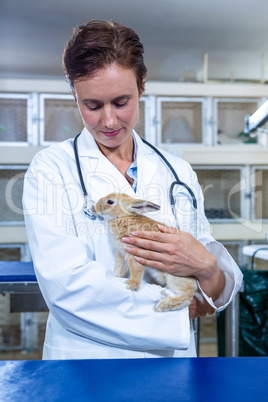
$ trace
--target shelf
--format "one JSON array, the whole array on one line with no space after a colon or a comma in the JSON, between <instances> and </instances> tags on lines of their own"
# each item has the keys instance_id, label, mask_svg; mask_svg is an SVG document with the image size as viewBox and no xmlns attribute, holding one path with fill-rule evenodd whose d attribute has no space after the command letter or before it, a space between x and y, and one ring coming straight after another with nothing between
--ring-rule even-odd
<instances>
[{"instance_id":1,"label":"shelf","mask_svg":"<svg viewBox=\"0 0 268 402\"><path fill-rule=\"evenodd\" d=\"M19 79L13 78L15 79L8 78L6 79L0 78L0 92L11 92L20 93L18 92L27 93L33 92L54 93L66 93L70 94L71 90L69 86L64 79Z\"/></svg>"},{"instance_id":2,"label":"shelf","mask_svg":"<svg viewBox=\"0 0 268 402\"><path fill-rule=\"evenodd\" d=\"M162 149L181 157L193 165L267 165L268 157L268 148L257 146L259 145L248 145L220 146L212 147L200 145L201 146L177 146L173 144L169 146L161 146ZM0 164L29 164L33 158L35 154L45 148L41 146L24 146L0 146Z\"/></svg>"},{"instance_id":3,"label":"shelf","mask_svg":"<svg viewBox=\"0 0 268 402\"><path fill-rule=\"evenodd\" d=\"M163 82L159 82L147 81L145 88L145 95L168 96L187 96L218 97L267 97L268 93L268 85L259 84L223 83L191 83Z\"/></svg>"},{"instance_id":4,"label":"shelf","mask_svg":"<svg viewBox=\"0 0 268 402\"><path fill-rule=\"evenodd\" d=\"M185 83L177 82L168 82L148 81L146 84L146 89L144 95L169 96L183 96L226 97L268 97L268 85L264 84L238 83L193 83L189 82ZM66 93L70 94L71 92L69 85L65 82L64 78L50 79L16 79L8 78L6 79L0 78L0 92L25 92Z\"/></svg>"},{"instance_id":5,"label":"shelf","mask_svg":"<svg viewBox=\"0 0 268 402\"><path fill-rule=\"evenodd\" d=\"M30 146L24 145L22 146L0 146L0 165L2 164L9 165L13 164L18 165L23 164L28 165L32 160L35 154L44 148L45 147L35 146Z\"/></svg>"},{"instance_id":6,"label":"shelf","mask_svg":"<svg viewBox=\"0 0 268 402\"><path fill-rule=\"evenodd\" d=\"M27 243L27 237L26 230L25 226L21 225L17 226L9 225L11 226L0 226L0 244L15 244L19 243L24 244L22 243Z\"/></svg>"},{"instance_id":7,"label":"shelf","mask_svg":"<svg viewBox=\"0 0 268 402\"><path fill-rule=\"evenodd\" d=\"M203 146L183 147L182 145L180 156L191 164L208 165L267 165L268 157L268 148L255 145L234 145L230 146L218 145L220 146L210 147ZM173 145L173 150L168 150L175 154L176 150Z\"/></svg>"},{"instance_id":8,"label":"shelf","mask_svg":"<svg viewBox=\"0 0 268 402\"><path fill-rule=\"evenodd\" d=\"M211 224L211 228L213 237L218 240L222 241L229 240L227 241L238 240L265 240L265 235L268 230L268 223L256 222L246 221L242 224L240 223L220 224L222 223L216 224Z\"/></svg>"}]
</instances>

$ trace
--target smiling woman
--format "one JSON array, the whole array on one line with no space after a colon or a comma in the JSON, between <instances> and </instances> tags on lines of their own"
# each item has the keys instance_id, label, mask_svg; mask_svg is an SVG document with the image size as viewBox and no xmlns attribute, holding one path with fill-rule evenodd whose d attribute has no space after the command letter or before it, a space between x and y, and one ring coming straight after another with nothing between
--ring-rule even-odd
<instances>
[{"instance_id":1,"label":"smiling woman","mask_svg":"<svg viewBox=\"0 0 268 402\"><path fill-rule=\"evenodd\" d=\"M45 149L36 155L25 177L23 202L29 244L40 288L50 312L48 320L43 355L44 359L134 358L196 356L193 325L190 319L225 309L240 288L242 276L237 266L225 249L211 237L208 221L204 214L203 196L196 175L186 161L165 152L166 159L194 195L197 202L197 222L190 197L185 197L180 186L174 193L176 214L179 224L177 229L168 196L174 177L156 151L143 142L134 130L139 116L139 100L143 92L146 73L143 57L143 47L137 34L132 30L114 22L92 21L77 28L66 47L63 59L66 76L76 100L85 127L79 136ZM128 259L175 276L194 278L203 299L194 298L189 307L159 313L153 307L163 296L161 286L141 278L139 290L127 289L124 278L118 277L116 253L105 221L91 220L84 214L84 193L96 201L112 193L124 193L129 196L159 205L153 218L162 223L157 232L136 229L120 240L120 245ZM83 174L85 191L81 191L76 158ZM170 287L166 291L172 296Z\"/></svg>"}]
</instances>

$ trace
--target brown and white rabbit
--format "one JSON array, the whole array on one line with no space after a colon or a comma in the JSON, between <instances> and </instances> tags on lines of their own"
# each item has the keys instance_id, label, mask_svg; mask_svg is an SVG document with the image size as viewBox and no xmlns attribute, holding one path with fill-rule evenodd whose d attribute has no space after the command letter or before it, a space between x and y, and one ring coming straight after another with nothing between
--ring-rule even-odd
<instances>
[{"instance_id":1,"label":"brown and white rabbit","mask_svg":"<svg viewBox=\"0 0 268 402\"><path fill-rule=\"evenodd\" d=\"M142 215L144 213L161 209L154 203L139 199L135 199L125 194L119 193L112 193L100 199L95 205L95 209L96 213L108 221L115 243L117 254L115 273L117 277L127 277L130 273L130 278L126 281L130 290L138 290L145 268L147 273L159 284L171 291L171 295L166 291L161 292L165 297L158 302L155 307L155 311L162 311L177 310L189 306L195 295L201 296L198 291L197 281L190 277L178 277L150 267L146 267L135 260L134 256L125 251L126 244L122 242L122 238L126 236L131 236L131 232L135 230L143 230L160 232L158 226L159 222Z\"/></svg>"}]
</instances>

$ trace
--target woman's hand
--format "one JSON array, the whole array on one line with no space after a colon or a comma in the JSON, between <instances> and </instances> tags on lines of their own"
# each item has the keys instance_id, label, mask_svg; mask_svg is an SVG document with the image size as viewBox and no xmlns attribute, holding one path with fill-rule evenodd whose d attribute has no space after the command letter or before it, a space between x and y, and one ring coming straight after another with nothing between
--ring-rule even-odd
<instances>
[{"instance_id":1,"label":"woman's hand","mask_svg":"<svg viewBox=\"0 0 268 402\"><path fill-rule=\"evenodd\" d=\"M205 317L208 313L209 315L214 313L215 309L204 299L203 302L194 297L194 298L190 305L189 306L189 315L190 319L194 319L198 317Z\"/></svg>"},{"instance_id":2,"label":"woman's hand","mask_svg":"<svg viewBox=\"0 0 268 402\"><path fill-rule=\"evenodd\" d=\"M225 278L223 273L219 268L215 257L209 253L201 243L188 233L178 230L179 229L158 225L160 232L140 231L131 232L131 236L122 239L126 244L125 250L129 253L135 256L135 259L142 264L164 271L175 276L194 277L198 280L203 291L214 300L218 298L225 285ZM193 310L198 307L192 307ZM203 313L207 312L211 314L208 310Z\"/></svg>"}]
</instances>

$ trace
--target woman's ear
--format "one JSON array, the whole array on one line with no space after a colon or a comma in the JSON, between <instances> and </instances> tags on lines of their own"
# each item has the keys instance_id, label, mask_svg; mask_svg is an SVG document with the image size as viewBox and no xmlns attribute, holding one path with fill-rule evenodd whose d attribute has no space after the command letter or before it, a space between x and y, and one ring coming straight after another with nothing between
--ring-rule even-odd
<instances>
[{"instance_id":1,"label":"woman's ear","mask_svg":"<svg viewBox=\"0 0 268 402\"><path fill-rule=\"evenodd\" d=\"M146 76L144 76L142 81L142 85L141 86L139 95L140 95L139 99L140 99L145 89L145 84Z\"/></svg>"},{"instance_id":2,"label":"woman's ear","mask_svg":"<svg viewBox=\"0 0 268 402\"><path fill-rule=\"evenodd\" d=\"M139 96L140 94L139 101L140 99L141 98L145 88L145 81L146 77L144 76L142 80L141 87L140 89L139 87Z\"/></svg>"}]
</instances>

